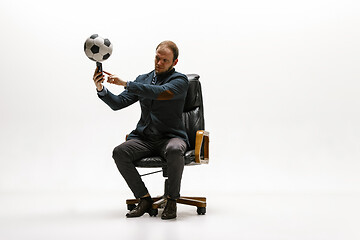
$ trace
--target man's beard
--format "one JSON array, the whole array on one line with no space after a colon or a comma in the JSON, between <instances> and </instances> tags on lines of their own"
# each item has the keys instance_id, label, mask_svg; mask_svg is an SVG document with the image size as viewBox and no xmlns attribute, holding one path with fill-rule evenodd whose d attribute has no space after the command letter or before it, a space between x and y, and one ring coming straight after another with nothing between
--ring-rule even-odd
<instances>
[{"instance_id":1,"label":"man's beard","mask_svg":"<svg viewBox=\"0 0 360 240\"><path fill-rule=\"evenodd\" d=\"M173 66L170 66L166 71L160 72L160 73L155 71L158 76L161 76L166 74L172 70Z\"/></svg>"}]
</instances>

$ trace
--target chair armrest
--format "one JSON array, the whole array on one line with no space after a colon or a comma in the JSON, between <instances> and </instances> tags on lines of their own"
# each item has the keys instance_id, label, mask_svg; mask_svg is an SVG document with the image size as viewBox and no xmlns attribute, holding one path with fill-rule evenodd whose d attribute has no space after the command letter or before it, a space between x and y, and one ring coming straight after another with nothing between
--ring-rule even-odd
<instances>
[{"instance_id":1,"label":"chair armrest","mask_svg":"<svg viewBox=\"0 0 360 240\"><path fill-rule=\"evenodd\" d=\"M198 164L208 164L209 160L209 132L208 132L204 130L199 130L196 132L195 147L195 162ZM205 155L201 156L201 148L203 144L204 152L204 154Z\"/></svg>"}]
</instances>

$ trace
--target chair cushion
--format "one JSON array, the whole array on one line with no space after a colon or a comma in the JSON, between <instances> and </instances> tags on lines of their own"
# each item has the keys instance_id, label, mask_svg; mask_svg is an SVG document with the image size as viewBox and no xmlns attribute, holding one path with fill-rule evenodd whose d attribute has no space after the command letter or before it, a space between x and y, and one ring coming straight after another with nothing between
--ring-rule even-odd
<instances>
[{"instance_id":1,"label":"chair cushion","mask_svg":"<svg viewBox=\"0 0 360 240\"><path fill-rule=\"evenodd\" d=\"M198 107L202 106L202 96L201 85L199 79L199 75L195 74L187 74L187 75L189 82L187 94L185 101L184 108L184 112L186 112Z\"/></svg>"},{"instance_id":2,"label":"chair cushion","mask_svg":"<svg viewBox=\"0 0 360 240\"><path fill-rule=\"evenodd\" d=\"M139 160L134 163L136 167L145 168L151 168L164 167L162 166L166 164L166 161L162 158L157 156L155 157L151 157L143 158ZM187 151L184 158L185 160L185 165L190 165L195 163L195 151L193 150L189 151Z\"/></svg>"},{"instance_id":3,"label":"chair cushion","mask_svg":"<svg viewBox=\"0 0 360 240\"><path fill-rule=\"evenodd\" d=\"M204 121L200 120L203 119L202 114L200 107L196 107L196 108L190 111L182 113L182 117L183 121L188 137L190 145L190 149L195 149L195 145L196 133L199 130L203 130L204 128Z\"/></svg>"},{"instance_id":4,"label":"chair cushion","mask_svg":"<svg viewBox=\"0 0 360 240\"><path fill-rule=\"evenodd\" d=\"M199 130L204 130L205 128L204 124L203 105L201 86L199 79L199 75L195 74L187 74L189 81L189 85L185 102L182 118L189 140L190 145L190 149L195 149L195 144L196 132Z\"/></svg>"}]
</instances>

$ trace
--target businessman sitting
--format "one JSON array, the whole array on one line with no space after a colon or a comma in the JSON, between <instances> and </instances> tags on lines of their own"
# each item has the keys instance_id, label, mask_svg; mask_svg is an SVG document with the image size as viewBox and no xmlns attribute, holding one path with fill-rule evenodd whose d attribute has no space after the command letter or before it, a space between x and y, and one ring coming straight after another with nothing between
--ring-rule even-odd
<instances>
[{"instance_id":1,"label":"businessman sitting","mask_svg":"<svg viewBox=\"0 0 360 240\"><path fill-rule=\"evenodd\" d=\"M163 219L171 219L176 218L177 214L176 201L180 196L180 189L181 181L184 165L184 155L189 144L187 135L182 120L182 114L188 86L188 80L186 75L176 72L174 66L177 64L179 51L175 43L171 41L163 41L156 47L155 64L155 69L149 73L138 76L135 81L125 81L117 76L104 71L97 74L97 68L93 78L96 86L99 98L103 101L113 110L119 110L139 101L141 108L141 116L135 130L130 133L125 142L116 147L113 151L113 157L118 169L136 198L140 198L139 204L125 216L130 217L140 217L152 207L152 199L133 162L145 157L160 156L166 160L168 171L168 180L169 194L166 205L161 217ZM120 94L116 96L102 85L105 79L104 72L107 76L107 82L125 87L125 90Z\"/></svg>"}]
</instances>

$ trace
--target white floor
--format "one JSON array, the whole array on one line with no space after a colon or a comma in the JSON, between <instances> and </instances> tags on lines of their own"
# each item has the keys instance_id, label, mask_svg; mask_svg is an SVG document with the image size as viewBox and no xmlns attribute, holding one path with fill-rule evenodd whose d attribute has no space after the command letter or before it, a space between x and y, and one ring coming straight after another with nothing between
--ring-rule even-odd
<instances>
[{"instance_id":1,"label":"white floor","mask_svg":"<svg viewBox=\"0 0 360 240\"><path fill-rule=\"evenodd\" d=\"M156 217L151 217L147 214L141 218L127 219L125 215L127 211L124 202L126 197L115 193L97 194L84 193L62 194L48 194L2 193L0 200L0 240L21 240L90 239L155 239L159 240L202 239L244 239L248 240L257 239L292 240L296 239L303 240L309 239L320 240L328 240L337 239L341 240L360 239L360 196L350 194L346 195L332 194L239 194L235 196L226 196L220 197L210 193L208 197L207 215L201 216L197 215L195 207L178 205L178 216L176 220L165 221L160 219L160 214ZM233 203L225 203L229 199L233 199Z\"/></svg>"}]
</instances>

